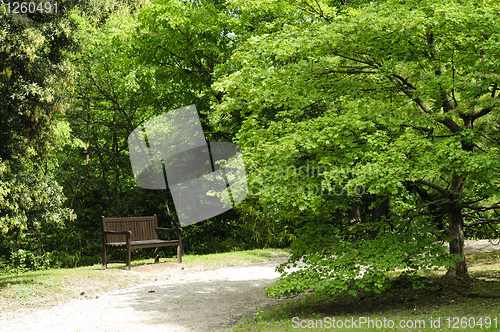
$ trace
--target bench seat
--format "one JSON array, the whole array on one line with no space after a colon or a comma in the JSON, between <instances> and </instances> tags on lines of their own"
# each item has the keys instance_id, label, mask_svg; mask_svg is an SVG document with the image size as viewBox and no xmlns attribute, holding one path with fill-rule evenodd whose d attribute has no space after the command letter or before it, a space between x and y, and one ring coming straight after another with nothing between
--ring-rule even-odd
<instances>
[{"instance_id":1,"label":"bench seat","mask_svg":"<svg viewBox=\"0 0 500 332\"><path fill-rule=\"evenodd\" d=\"M176 240L166 241L168 240L145 240L141 241L132 241L130 242L130 246L132 249L137 248L149 248L161 246L176 246L180 244L180 242ZM109 247L114 247L118 248L122 247L126 247L126 242L113 242L111 243L107 243L108 248Z\"/></svg>"}]
</instances>

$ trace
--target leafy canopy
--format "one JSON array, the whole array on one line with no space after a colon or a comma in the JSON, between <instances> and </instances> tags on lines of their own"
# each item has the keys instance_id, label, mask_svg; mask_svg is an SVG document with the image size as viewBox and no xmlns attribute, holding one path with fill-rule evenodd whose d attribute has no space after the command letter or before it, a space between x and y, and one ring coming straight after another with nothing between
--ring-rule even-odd
<instances>
[{"instance_id":1,"label":"leafy canopy","mask_svg":"<svg viewBox=\"0 0 500 332\"><path fill-rule=\"evenodd\" d=\"M498 3L491 1L442 1L387 1L339 10L323 2L306 2L311 10L301 9L308 19L303 21L291 21L278 31L251 37L235 52L225 67L226 71L214 86L225 95L223 102L216 106L216 116L227 124L237 124L237 143L243 148L253 194L251 202L267 208L271 217L306 222L302 236L294 244L294 254L288 265L303 258L308 266L298 272L284 273L281 280L269 290L269 294L280 295L312 289L332 295L341 290L370 288L380 291L386 286L385 271L405 269L410 272L442 265L466 274L463 252L463 210L471 210L476 218L489 216L498 199L500 161L498 157L499 107L498 87L500 63ZM453 256L446 256L435 242L447 227ZM364 207L363 218L352 218L355 205Z\"/></svg>"}]
</instances>

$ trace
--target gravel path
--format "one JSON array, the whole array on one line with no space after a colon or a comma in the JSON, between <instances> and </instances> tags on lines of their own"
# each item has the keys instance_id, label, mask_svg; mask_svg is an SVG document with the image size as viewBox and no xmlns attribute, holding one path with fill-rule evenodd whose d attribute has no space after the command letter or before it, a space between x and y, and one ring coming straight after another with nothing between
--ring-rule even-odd
<instances>
[{"instance_id":1,"label":"gravel path","mask_svg":"<svg viewBox=\"0 0 500 332\"><path fill-rule=\"evenodd\" d=\"M242 267L231 267L205 271L192 271L177 269L169 269L156 273L157 281L103 294L99 298L75 300L46 309L23 309L0 317L0 331L62 331L66 332L75 331L135 331L202 332L219 330L239 316L250 313L254 310L286 301L268 298L264 296L263 288L273 283L279 276L274 268L285 260L278 260ZM131 273L142 273L133 268Z\"/></svg>"}]
</instances>

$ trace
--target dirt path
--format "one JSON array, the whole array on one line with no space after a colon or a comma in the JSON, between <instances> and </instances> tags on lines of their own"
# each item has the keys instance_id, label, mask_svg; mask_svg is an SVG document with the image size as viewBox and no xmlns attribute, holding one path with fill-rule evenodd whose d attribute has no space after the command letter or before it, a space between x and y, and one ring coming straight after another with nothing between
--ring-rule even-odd
<instances>
[{"instance_id":1,"label":"dirt path","mask_svg":"<svg viewBox=\"0 0 500 332\"><path fill-rule=\"evenodd\" d=\"M464 249L466 254L471 254L481 252L490 252L500 250L500 241L498 240L492 240L491 242L488 240L465 240L465 242Z\"/></svg>"},{"instance_id":2,"label":"dirt path","mask_svg":"<svg viewBox=\"0 0 500 332\"><path fill-rule=\"evenodd\" d=\"M106 293L98 298L75 300L46 309L24 309L2 316L0 320L0 331L65 331L139 331L200 332L212 330L219 330L237 317L254 310L286 301L264 297L263 288L276 280L279 275L274 269L283 259L241 267L232 267L206 271L192 271L172 268L155 271L156 282L132 287L113 292ZM136 267L131 273L151 273L151 267Z\"/></svg>"}]
</instances>

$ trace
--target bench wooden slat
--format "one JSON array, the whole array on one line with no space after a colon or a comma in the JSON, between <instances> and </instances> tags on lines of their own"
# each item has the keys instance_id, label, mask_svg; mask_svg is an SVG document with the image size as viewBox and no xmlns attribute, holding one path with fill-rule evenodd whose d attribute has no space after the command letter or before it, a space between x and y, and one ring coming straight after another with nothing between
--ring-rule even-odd
<instances>
[{"instance_id":1,"label":"bench wooden slat","mask_svg":"<svg viewBox=\"0 0 500 332\"><path fill-rule=\"evenodd\" d=\"M180 242L177 240L145 240L141 241L131 241L131 244L130 242L131 247L137 247L146 248L142 246L154 247L157 245L166 245L164 244L173 245L178 245ZM126 246L126 242L114 242L112 243L107 243L107 246L112 247L122 247Z\"/></svg>"},{"instance_id":2,"label":"bench wooden slat","mask_svg":"<svg viewBox=\"0 0 500 332\"><path fill-rule=\"evenodd\" d=\"M183 229L177 228L168 229L162 228L158 228L157 219L157 215L143 217L101 218L101 225L103 252L103 268L107 269L107 263L112 262L107 259L107 248L117 248L126 249L126 260L121 262L126 263L128 269L130 269L131 253L131 249L156 247L155 254L155 262L158 262L158 248L166 246L177 246L177 254L178 262L182 263L182 241L180 233ZM176 234L177 240L160 240L158 236L158 231L170 231ZM122 234L115 234L111 232L122 232Z\"/></svg>"}]
</instances>

